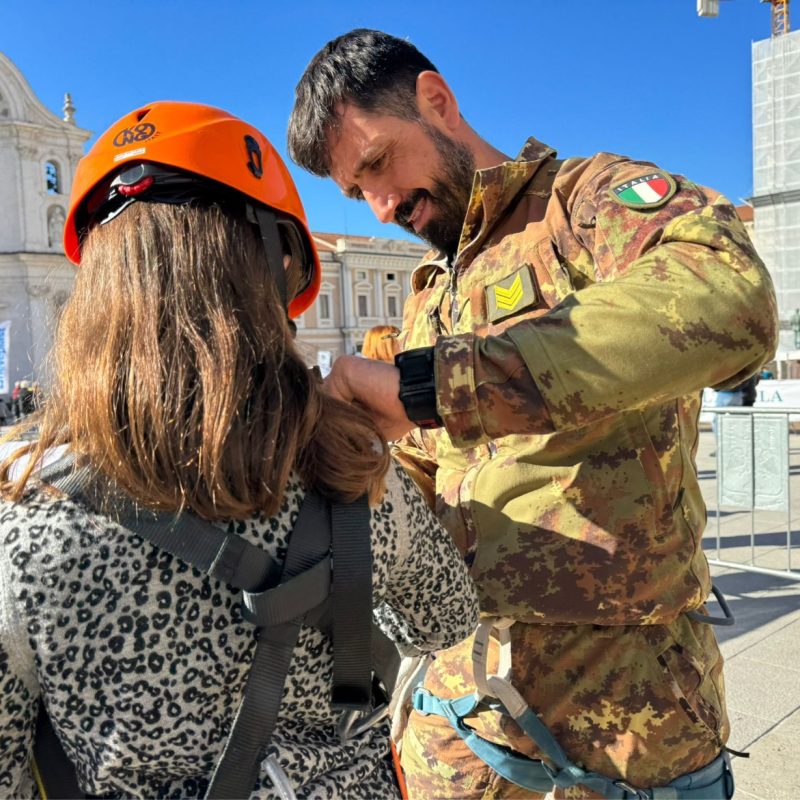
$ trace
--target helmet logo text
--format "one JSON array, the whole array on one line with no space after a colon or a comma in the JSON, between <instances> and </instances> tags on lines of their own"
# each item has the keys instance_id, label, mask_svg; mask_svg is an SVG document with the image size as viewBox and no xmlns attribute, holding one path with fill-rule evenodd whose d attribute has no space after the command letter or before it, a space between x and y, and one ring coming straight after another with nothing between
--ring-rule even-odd
<instances>
[{"instance_id":1,"label":"helmet logo text","mask_svg":"<svg viewBox=\"0 0 800 800\"><path fill-rule=\"evenodd\" d=\"M248 160L247 167L255 177L260 179L263 173L263 168L261 150L258 143L253 137L246 135L244 139L247 148L248 156Z\"/></svg>"},{"instance_id":2,"label":"helmet logo text","mask_svg":"<svg viewBox=\"0 0 800 800\"><path fill-rule=\"evenodd\" d=\"M125 146L151 138L156 132L156 127L150 123L140 123L130 128L126 128L119 131L113 139L113 146L118 147Z\"/></svg>"}]
</instances>

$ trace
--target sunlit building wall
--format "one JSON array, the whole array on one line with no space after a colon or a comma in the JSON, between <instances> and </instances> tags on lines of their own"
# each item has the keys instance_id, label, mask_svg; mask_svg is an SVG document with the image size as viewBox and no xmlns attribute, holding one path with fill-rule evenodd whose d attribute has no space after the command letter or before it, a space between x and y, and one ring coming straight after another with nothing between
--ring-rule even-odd
<instances>
[{"instance_id":1,"label":"sunlit building wall","mask_svg":"<svg viewBox=\"0 0 800 800\"><path fill-rule=\"evenodd\" d=\"M753 199L755 236L760 254L770 270L776 287L781 318L786 323L800 306L800 30L795 32L752 43L754 193Z\"/></svg>"}]
</instances>

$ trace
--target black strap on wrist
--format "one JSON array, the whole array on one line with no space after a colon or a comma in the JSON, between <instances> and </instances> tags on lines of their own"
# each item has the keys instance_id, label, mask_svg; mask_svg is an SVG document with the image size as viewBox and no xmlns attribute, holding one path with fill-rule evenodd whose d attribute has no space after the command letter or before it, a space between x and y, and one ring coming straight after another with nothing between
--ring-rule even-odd
<instances>
[{"instance_id":1,"label":"black strap on wrist","mask_svg":"<svg viewBox=\"0 0 800 800\"><path fill-rule=\"evenodd\" d=\"M395 364L400 372L400 388L399 397L405 409L407 416L421 428L428 429L442 427L443 423L437 411L434 369L434 347L423 347L401 352L395 356Z\"/></svg>"}]
</instances>

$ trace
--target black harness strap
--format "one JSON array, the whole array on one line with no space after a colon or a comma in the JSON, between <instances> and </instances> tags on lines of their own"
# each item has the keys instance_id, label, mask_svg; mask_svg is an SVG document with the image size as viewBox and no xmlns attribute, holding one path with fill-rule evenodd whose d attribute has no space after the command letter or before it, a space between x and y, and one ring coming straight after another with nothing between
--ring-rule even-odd
<instances>
[{"instance_id":1,"label":"black harness strap","mask_svg":"<svg viewBox=\"0 0 800 800\"><path fill-rule=\"evenodd\" d=\"M256 594L245 592L244 597L243 617L260 627L266 627L284 624L295 620L298 616L298 610L302 611L303 621L316 626L317 619L311 612L329 599L331 583L331 558L325 557L322 561L296 576L293 580Z\"/></svg>"},{"instance_id":2,"label":"black harness strap","mask_svg":"<svg viewBox=\"0 0 800 800\"><path fill-rule=\"evenodd\" d=\"M331 516L329 504L313 492L305 497L295 523L278 585L262 587L262 591L245 590L243 614L250 621L259 626L279 625L298 618L298 609L306 609L302 613L307 624L316 624L324 611L320 608L318 614L310 614L322 603L326 603L330 595L331 579Z\"/></svg>"},{"instance_id":3,"label":"black harness strap","mask_svg":"<svg viewBox=\"0 0 800 800\"><path fill-rule=\"evenodd\" d=\"M270 557L265 551L236 535L227 534L215 526L193 515L188 514L174 515L138 510L128 514L120 515L119 522L125 527L158 547L215 578L245 591L262 587L270 580L280 574L280 564Z\"/></svg>"},{"instance_id":4,"label":"black harness strap","mask_svg":"<svg viewBox=\"0 0 800 800\"><path fill-rule=\"evenodd\" d=\"M249 796L256 781L265 750L276 724L286 678L304 615L320 604L317 596L297 599L300 605L284 612L292 617L291 621L260 628L258 641L241 702L222 756L213 775L205 798L236 798ZM323 563L330 548L330 531L325 504L315 494L309 494L304 502L291 536L279 585L271 592L290 587L294 580L316 564ZM270 590L260 595L262 602Z\"/></svg>"},{"instance_id":5,"label":"black harness strap","mask_svg":"<svg viewBox=\"0 0 800 800\"><path fill-rule=\"evenodd\" d=\"M215 769L205 796L208 799L244 798L249 797L256 782L267 745L276 725L286 677L301 627L300 623L288 623L284 625L261 629L241 701L222 755Z\"/></svg>"},{"instance_id":6,"label":"black harness strap","mask_svg":"<svg viewBox=\"0 0 800 800\"><path fill-rule=\"evenodd\" d=\"M371 616L372 612L371 551L369 546L370 526L370 510L365 501L358 505L334 505L332 511L332 548L334 555L335 578L332 595L333 611L334 683L332 701L333 707L340 710L363 711L372 707L372 665Z\"/></svg>"},{"instance_id":7,"label":"black harness strap","mask_svg":"<svg viewBox=\"0 0 800 800\"><path fill-rule=\"evenodd\" d=\"M215 578L245 591L259 590L271 581L276 582L281 573L282 566L265 551L236 535L227 534L221 529L194 515L157 512L138 507L126 498L114 498L113 511L119 524L158 547ZM42 470L38 478L71 497L82 501L91 508L94 504L91 490L92 477L88 468L75 469L74 455L70 454Z\"/></svg>"},{"instance_id":8,"label":"black harness strap","mask_svg":"<svg viewBox=\"0 0 800 800\"><path fill-rule=\"evenodd\" d=\"M36 724L33 751L34 775L40 792L45 800L77 800L86 796L78 784L74 766L67 756L55 731L43 703L41 702Z\"/></svg>"}]
</instances>

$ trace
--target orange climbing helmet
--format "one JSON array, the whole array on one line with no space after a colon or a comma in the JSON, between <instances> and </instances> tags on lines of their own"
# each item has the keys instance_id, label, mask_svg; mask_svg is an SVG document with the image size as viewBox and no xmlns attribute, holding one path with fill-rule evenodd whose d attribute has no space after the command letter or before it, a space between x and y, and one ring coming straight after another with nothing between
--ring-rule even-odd
<instances>
[{"instance_id":1,"label":"orange climbing helmet","mask_svg":"<svg viewBox=\"0 0 800 800\"><path fill-rule=\"evenodd\" d=\"M292 319L300 315L314 302L320 290L321 269L301 201L285 165L267 138L251 125L222 110L201 104L165 101L148 104L124 116L100 136L87 155L79 163L73 184L64 232L65 255L76 265L80 264L82 239L93 225L106 223L134 201L186 203L202 197L213 201L216 195L243 195L248 220L258 226L271 270ZM299 261L305 278L297 295L286 299L283 253L287 251Z\"/></svg>"}]
</instances>

